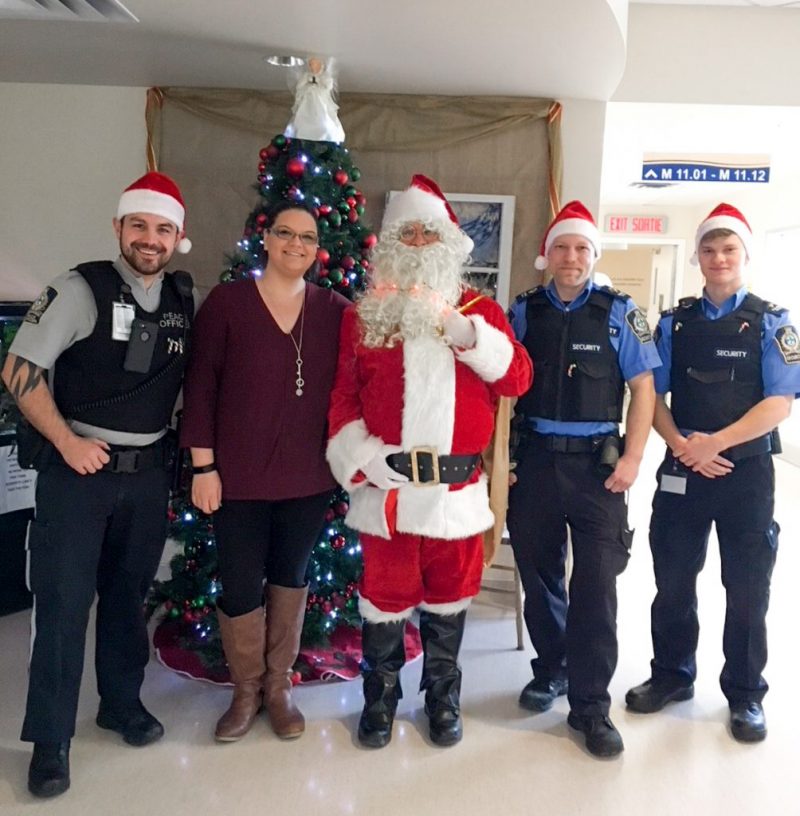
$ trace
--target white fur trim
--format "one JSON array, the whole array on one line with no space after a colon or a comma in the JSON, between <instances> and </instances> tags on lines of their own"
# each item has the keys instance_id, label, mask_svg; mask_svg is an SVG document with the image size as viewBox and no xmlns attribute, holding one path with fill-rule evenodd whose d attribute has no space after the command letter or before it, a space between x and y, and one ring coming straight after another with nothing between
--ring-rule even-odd
<instances>
[{"instance_id":1,"label":"white fur trim","mask_svg":"<svg viewBox=\"0 0 800 816\"><path fill-rule=\"evenodd\" d=\"M445 204L439 197L429 192L424 191L417 187L411 187L390 198L385 210L381 229L386 229L392 226L416 221L425 222L443 219L450 220Z\"/></svg>"},{"instance_id":2,"label":"white fur trim","mask_svg":"<svg viewBox=\"0 0 800 816\"><path fill-rule=\"evenodd\" d=\"M455 615L468 608L472 602L472 597L466 597L453 602L446 603L434 604L423 602L419 605L420 609L427 611L431 613L443 616Z\"/></svg>"},{"instance_id":3,"label":"white fur trim","mask_svg":"<svg viewBox=\"0 0 800 816\"><path fill-rule=\"evenodd\" d=\"M404 384L401 444L406 452L417 446L435 446L441 456L451 454L455 414L455 358L452 350L435 337L421 337L405 341L403 345Z\"/></svg>"},{"instance_id":4,"label":"white fur trim","mask_svg":"<svg viewBox=\"0 0 800 816\"><path fill-rule=\"evenodd\" d=\"M459 360L474 370L485 382L490 383L497 381L507 373L512 361L514 352L513 344L505 333L491 325L480 315L470 315L469 318L472 322L476 332L476 342L474 348L462 350L456 349L455 353Z\"/></svg>"},{"instance_id":5,"label":"white fur trim","mask_svg":"<svg viewBox=\"0 0 800 816\"><path fill-rule=\"evenodd\" d=\"M360 532L367 533L386 539L390 537L385 511L385 503L388 492L368 484L350 493L350 504L345 520L346 525Z\"/></svg>"},{"instance_id":6,"label":"white fur trim","mask_svg":"<svg viewBox=\"0 0 800 816\"><path fill-rule=\"evenodd\" d=\"M601 244L600 233L596 226L585 218L573 218L559 221L552 226L548 232L545 239L545 250L544 255L548 254L554 240L563 235L578 235L584 237L591 243L595 253L595 261L601 257Z\"/></svg>"},{"instance_id":7,"label":"white fur trim","mask_svg":"<svg viewBox=\"0 0 800 816\"><path fill-rule=\"evenodd\" d=\"M699 265L698 254L701 241L706 234L713 230L720 229L730 230L739 237L744 247L748 261L751 259L753 235L741 219L731 216L720 215L707 219L701 223L697 230L695 240L695 253L689 261L694 265Z\"/></svg>"},{"instance_id":8,"label":"white fur trim","mask_svg":"<svg viewBox=\"0 0 800 816\"><path fill-rule=\"evenodd\" d=\"M414 610L413 606L398 612L389 612L380 609L367 599L363 597L359 597L358 605L361 616L367 621L371 623L384 623L404 621L410 618Z\"/></svg>"},{"instance_id":9,"label":"white fur trim","mask_svg":"<svg viewBox=\"0 0 800 816\"><path fill-rule=\"evenodd\" d=\"M358 419L343 426L336 435L329 440L326 451L326 458L336 479L348 491L356 490L364 484L355 484L351 481L358 471L380 452L384 444L381 438L369 434L363 419Z\"/></svg>"},{"instance_id":10,"label":"white fur trim","mask_svg":"<svg viewBox=\"0 0 800 816\"><path fill-rule=\"evenodd\" d=\"M183 254L187 254L191 250L192 246L192 242L188 238L184 237L178 241L176 248L177 252Z\"/></svg>"},{"instance_id":11,"label":"white fur trim","mask_svg":"<svg viewBox=\"0 0 800 816\"><path fill-rule=\"evenodd\" d=\"M447 485L425 486L404 485L399 488L397 510L397 532L421 535L448 540L458 539L481 533L493 526L494 518L489 505L486 475L482 474L479 481L458 490L450 490ZM370 486L351 493L350 506L345 521L348 526L360 532L390 539L385 510L386 491Z\"/></svg>"},{"instance_id":12,"label":"white fur trim","mask_svg":"<svg viewBox=\"0 0 800 816\"><path fill-rule=\"evenodd\" d=\"M117 217L119 219L126 215L137 213L144 213L162 216L176 225L179 231L183 230L185 214L184 207L172 196L152 190L142 188L140 189L126 190L121 196L118 204Z\"/></svg>"}]
</instances>

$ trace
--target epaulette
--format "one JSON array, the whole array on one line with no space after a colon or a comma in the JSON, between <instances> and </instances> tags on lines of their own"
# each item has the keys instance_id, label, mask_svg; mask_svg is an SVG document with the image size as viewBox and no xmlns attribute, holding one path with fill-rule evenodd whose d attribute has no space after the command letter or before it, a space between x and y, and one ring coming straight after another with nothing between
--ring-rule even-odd
<instances>
[{"instance_id":1,"label":"epaulette","mask_svg":"<svg viewBox=\"0 0 800 816\"><path fill-rule=\"evenodd\" d=\"M769 313L778 316L785 314L788 310L771 302L765 302L765 310Z\"/></svg>"},{"instance_id":2,"label":"epaulette","mask_svg":"<svg viewBox=\"0 0 800 816\"><path fill-rule=\"evenodd\" d=\"M664 310L663 309L660 313L660 317L662 318L667 317L672 315L676 312L678 307L671 307L671 308Z\"/></svg>"},{"instance_id":3,"label":"epaulette","mask_svg":"<svg viewBox=\"0 0 800 816\"><path fill-rule=\"evenodd\" d=\"M695 296L690 296L679 299L678 304L679 308L687 309L691 308L698 302L698 298Z\"/></svg>"},{"instance_id":4,"label":"epaulette","mask_svg":"<svg viewBox=\"0 0 800 816\"><path fill-rule=\"evenodd\" d=\"M539 285L535 287L519 294L515 297L515 302L521 302L527 300L527 298L535 294L542 292L546 287L543 285Z\"/></svg>"},{"instance_id":5,"label":"epaulette","mask_svg":"<svg viewBox=\"0 0 800 816\"><path fill-rule=\"evenodd\" d=\"M596 288L613 296L618 299L625 301L629 300L631 296L626 293L611 286L603 285Z\"/></svg>"}]
</instances>

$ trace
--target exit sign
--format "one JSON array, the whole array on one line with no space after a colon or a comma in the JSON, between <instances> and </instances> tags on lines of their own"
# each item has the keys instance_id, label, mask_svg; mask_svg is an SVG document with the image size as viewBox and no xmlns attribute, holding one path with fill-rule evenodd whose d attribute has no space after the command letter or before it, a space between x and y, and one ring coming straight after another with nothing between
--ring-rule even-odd
<instances>
[{"instance_id":1,"label":"exit sign","mask_svg":"<svg viewBox=\"0 0 800 816\"><path fill-rule=\"evenodd\" d=\"M605 233L646 234L666 234L668 227L668 217L660 215L651 216L639 215L619 215L614 214L605 216Z\"/></svg>"}]
</instances>

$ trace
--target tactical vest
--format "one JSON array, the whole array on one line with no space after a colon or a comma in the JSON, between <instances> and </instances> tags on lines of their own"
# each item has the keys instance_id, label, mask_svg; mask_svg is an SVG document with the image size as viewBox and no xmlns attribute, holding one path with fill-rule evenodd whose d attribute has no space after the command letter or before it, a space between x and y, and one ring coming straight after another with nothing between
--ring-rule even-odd
<instances>
[{"instance_id":1,"label":"tactical vest","mask_svg":"<svg viewBox=\"0 0 800 816\"><path fill-rule=\"evenodd\" d=\"M64 417L106 429L143 434L160 432L169 424L180 387L187 357L189 330L193 314L191 279L186 272L165 274L159 308L154 313L142 309L132 296L128 287L108 260L77 265L76 269L90 286L96 302L98 315L92 334L74 344L59 357L55 368L54 399ZM133 305L137 317L160 325L149 371L145 373L124 371L128 342L112 339L113 302L121 300Z\"/></svg>"},{"instance_id":2,"label":"tactical vest","mask_svg":"<svg viewBox=\"0 0 800 816\"><path fill-rule=\"evenodd\" d=\"M709 320L703 313L700 299L694 297L682 299L677 307L666 314L672 313L671 411L677 427L697 431L714 432L738 420L752 407L763 399L761 363L762 322L767 303L748 293L739 308L719 319Z\"/></svg>"},{"instance_id":3,"label":"tactical vest","mask_svg":"<svg viewBox=\"0 0 800 816\"><path fill-rule=\"evenodd\" d=\"M584 305L574 311L564 311L554 307L542 286L528 296L526 309L527 329L523 342L534 363L534 378L532 388L521 397L516 408L518 413L559 421L622 421L624 382L617 355L609 340L609 321L612 305L616 295L607 290L593 289Z\"/></svg>"}]
</instances>

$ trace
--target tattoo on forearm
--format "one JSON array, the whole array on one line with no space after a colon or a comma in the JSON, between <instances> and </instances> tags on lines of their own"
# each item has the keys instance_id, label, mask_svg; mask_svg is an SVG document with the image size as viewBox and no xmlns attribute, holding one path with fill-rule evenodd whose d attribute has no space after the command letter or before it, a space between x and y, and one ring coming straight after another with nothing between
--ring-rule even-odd
<instances>
[{"instance_id":1,"label":"tattoo on forearm","mask_svg":"<svg viewBox=\"0 0 800 816\"><path fill-rule=\"evenodd\" d=\"M35 389L41 383L45 381L45 369L37 366L31 362L17 356L12 367L10 386L9 390L16 401L19 402L21 398Z\"/></svg>"}]
</instances>

